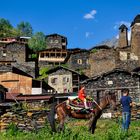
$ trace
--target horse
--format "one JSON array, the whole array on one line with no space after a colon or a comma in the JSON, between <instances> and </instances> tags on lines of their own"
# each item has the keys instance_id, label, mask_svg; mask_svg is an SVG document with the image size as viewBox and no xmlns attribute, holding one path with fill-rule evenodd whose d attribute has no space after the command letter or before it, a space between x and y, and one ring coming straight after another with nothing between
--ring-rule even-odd
<instances>
[{"instance_id":1,"label":"horse","mask_svg":"<svg viewBox=\"0 0 140 140\"><path fill-rule=\"evenodd\" d=\"M57 130L55 126L55 115L57 115L58 123L59 123L58 127L58 131L63 131L64 129L64 124L67 116L78 119L89 119L89 131L93 134L95 130L97 121L100 117L101 116L103 111L108 105L112 105L113 109L115 110L117 109L116 104L116 95L114 94L108 94L104 96L103 97L99 104L95 101L95 106L94 110L90 111L86 113L76 113L78 112L74 110L67 104L68 100L65 101L61 103L57 104L54 102L48 115L48 120L50 124L51 128L53 132L57 132Z\"/></svg>"}]
</instances>

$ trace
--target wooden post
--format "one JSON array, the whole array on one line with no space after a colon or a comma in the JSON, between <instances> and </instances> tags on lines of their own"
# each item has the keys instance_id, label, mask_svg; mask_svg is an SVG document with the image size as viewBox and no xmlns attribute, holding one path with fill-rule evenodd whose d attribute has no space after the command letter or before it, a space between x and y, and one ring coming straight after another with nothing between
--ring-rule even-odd
<instances>
[{"instance_id":1,"label":"wooden post","mask_svg":"<svg viewBox=\"0 0 140 140\"><path fill-rule=\"evenodd\" d=\"M99 105L100 101L100 91L97 90L97 94L96 92L97 96L97 102Z\"/></svg>"}]
</instances>

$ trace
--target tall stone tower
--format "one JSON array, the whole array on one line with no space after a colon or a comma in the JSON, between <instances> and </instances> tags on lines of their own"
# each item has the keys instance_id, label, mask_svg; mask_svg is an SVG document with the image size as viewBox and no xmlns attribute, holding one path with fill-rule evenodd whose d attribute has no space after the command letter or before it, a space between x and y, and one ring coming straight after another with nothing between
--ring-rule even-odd
<instances>
[{"instance_id":1,"label":"tall stone tower","mask_svg":"<svg viewBox=\"0 0 140 140\"><path fill-rule=\"evenodd\" d=\"M128 37L127 32L128 28L123 24L119 27L119 37L118 44L118 48L122 48L128 46Z\"/></svg>"},{"instance_id":2,"label":"tall stone tower","mask_svg":"<svg viewBox=\"0 0 140 140\"><path fill-rule=\"evenodd\" d=\"M139 60L140 58L140 14L138 15L134 18L134 20L131 24L131 52L138 56Z\"/></svg>"}]
</instances>

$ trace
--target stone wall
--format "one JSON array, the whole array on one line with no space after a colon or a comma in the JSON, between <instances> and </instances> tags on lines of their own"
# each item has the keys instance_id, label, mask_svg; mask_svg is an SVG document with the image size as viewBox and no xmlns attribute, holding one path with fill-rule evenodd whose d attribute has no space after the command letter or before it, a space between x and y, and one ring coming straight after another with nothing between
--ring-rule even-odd
<instances>
[{"instance_id":1,"label":"stone wall","mask_svg":"<svg viewBox=\"0 0 140 140\"><path fill-rule=\"evenodd\" d=\"M140 120L140 103L138 103L134 105L133 106L131 109L131 120ZM117 111L113 112L112 117L116 119L117 119L118 122L121 116L122 118L122 107L120 106Z\"/></svg>"},{"instance_id":2,"label":"stone wall","mask_svg":"<svg viewBox=\"0 0 140 140\"><path fill-rule=\"evenodd\" d=\"M132 31L131 35L132 33L131 38L131 52L138 56L139 56L140 59L140 23L135 23L131 28L131 33Z\"/></svg>"},{"instance_id":3,"label":"stone wall","mask_svg":"<svg viewBox=\"0 0 140 140\"><path fill-rule=\"evenodd\" d=\"M115 68L115 53L114 49L100 49L98 50L97 48L97 51L90 54L90 58L89 62L90 66L90 77L94 77L93 76L102 74L102 73L110 71Z\"/></svg>"},{"instance_id":4,"label":"stone wall","mask_svg":"<svg viewBox=\"0 0 140 140\"><path fill-rule=\"evenodd\" d=\"M86 89L86 93L94 97L95 99L104 96L105 93L111 91L115 92L117 95L117 99L119 100L122 95L121 90L121 89L126 88L128 88L130 91L130 96L131 96L133 100L139 99L140 101L140 97L139 76L134 74L135 75L131 75L129 72L121 71L114 70L114 71L107 73L104 74L99 76L100 77L93 77L93 78L86 81L85 80Z\"/></svg>"},{"instance_id":5,"label":"stone wall","mask_svg":"<svg viewBox=\"0 0 140 140\"><path fill-rule=\"evenodd\" d=\"M124 69L128 71L132 71L137 67L139 66L139 60L138 56L133 53L132 54L129 46L128 48L122 49L117 49L116 52L116 67L119 68Z\"/></svg>"},{"instance_id":6,"label":"stone wall","mask_svg":"<svg viewBox=\"0 0 140 140\"><path fill-rule=\"evenodd\" d=\"M51 74L49 74L48 79L48 84L52 87L59 93L64 93L73 92L72 81L72 73L69 71L63 70L65 69L61 69Z\"/></svg>"},{"instance_id":7,"label":"stone wall","mask_svg":"<svg viewBox=\"0 0 140 140\"><path fill-rule=\"evenodd\" d=\"M45 104L40 102L35 102L31 103L26 103L26 110L19 107L12 107L11 109L7 109L5 113L4 114L0 116L0 131L4 131L8 128L10 124L14 124L19 130L26 131L37 131L39 129L44 127L47 120L48 109L47 111L45 108Z\"/></svg>"},{"instance_id":8,"label":"stone wall","mask_svg":"<svg viewBox=\"0 0 140 140\"><path fill-rule=\"evenodd\" d=\"M72 53L68 62L70 68L75 69L73 70L77 70L80 69L78 70L82 69L81 70L85 69L89 69L90 68L89 59L89 52L80 52L76 53Z\"/></svg>"},{"instance_id":9,"label":"stone wall","mask_svg":"<svg viewBox=\"0 0 140 140\"><path fill-rule=\"evenodd\" d=\"M11 43L9 44L5 44L5 47L2 47L0 51L1 55L0 54L0 58L1 62L3 60L15 61L19 63L25 62L26 58L26 49L25 45L26 46L25 44Z\"/></svg>"},{"instance_id":10,"label":"stone wall","mask_svg":"<svg viewBox=\"0 0 140 140\"><path fill-rule=\"evenodd\" d=\"M47 48L57 48L66 49L67 43L67 39L64 37L60 35L56 34L54 34L46 36L46 44Z\"/></svg>"}]
</instances>

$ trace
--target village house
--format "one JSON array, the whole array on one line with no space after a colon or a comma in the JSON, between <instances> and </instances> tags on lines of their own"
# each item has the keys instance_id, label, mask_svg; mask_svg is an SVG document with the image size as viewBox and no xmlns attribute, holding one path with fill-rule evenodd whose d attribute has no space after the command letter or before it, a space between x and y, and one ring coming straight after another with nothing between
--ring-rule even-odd
<instances>
[{"instance_id":1,"label":"village house","mask_svg":"<svg viewBox=\"0 0 140 140\"><path fill-rule=\"evenodd\" d=\"M38 56L38 65L40 69L44 67L51 66L59 65L64 64L64 62L68 55L67 46L67 38L61 35L55 34L50 34L52 35L47 35L46 38L46 44L47 48L44 50L39 51L38 54L39 58Z\"/></svg>"},{"instance_id":2,"label":"village house","mask_svg":"<svg viewBox=\"0 0 140 140\"><path fill-rule=\"evenodd\" d=\"M85 73L85 70L89 70L90 67L89 62L89 58L90 52L88 50L84 49L81 49L75 48L73 49L68 49L69 55L69 57L67 61L66 62L68 65L68 67L80 73Z\"/></svg>"},{"instance_id":3,"label":"village house","mask_svg":"<svg viewBox=\"0 0 140 140\"><path fill-rule=\"evenodd\" d=\"M28 39L21 37L23 38L6 38L0 39L0 64L3 65L11 65L18 68L27 73L33 76L34 78L35 76L35 63L31 58L31 56L32 50L30 50L27 43Z\"/></svg>"},{"instance_id":4,"label":"village house","mask_svg":"<svg viewBox=\"0 0 140 140\"><path fill-rule=\"evenodd\" d=\"M140 66L140 34L140 15L137 15L131 25L131 39L129 44L128 41L128 29L123 23L119 28L119 35L118 44L116 47L112 46L102 45L95 46L88 50L84 50L86 51L84 52L81 50L78 51L80 52L74 51L70 51L70 55L68 60L67 63L69 67L75 70L82 70L87 76L91 77L110 71L114 69L115 68L119 68L127 70L130 72L134 70L136 68Z\"/></svg>"},{"instance_id":5,"label":"village house","mask_svg":"<svg viewBox=\"0 0 140 140\"><path fill-rule=\"evenodd\" d=\"M35 80L32 76L17 68L12 66L6 65L1 65L0 68L0 84L4 86L6 89L7 87L8 93L13 94L18 94L16 93L21 94L19 93L24 94L29 94L27 95L36 94L41 94L42 92L42 81Z\"/></svg>"},{"instance_id":6,"label":"village house","mask_svg":"<svg viewBox=\"0 0 140 140\"><path fill-rule=\"evenodd\" d=\"M125 88L130 90L130 95L133 99L133 101L140 100L140 93L139 95L140 89L140 77L137 73L133 72L129 72L125 70L119 69L114 69L112 70L94 77L88 79L82 82L86 87L86 93L91 96L95 99L99 100L100 99L107 93L110 92L116 93L117 97L118 102L119 101L121 96L122 96L121 90Z\"/></svg>"},{"instance_id":7,"label":"village house","mask_svg":"<svg viewBox=\"0 0 140 140\"><path fill-rule=\"evenodd\" d=\"M67 38L61 35L57 34L46 35L46 49L38 52L38 67L31 57L32 50L30 50L27 43L29 38L22 37L14 38L6 38L0 39L0 64L15 67L30 75L35 78L37 68L41 69L48 67L52 72L53 66L56 73L50 73L49 72L48 81L51 91L53 87L57 92L74 92L78 90L79 82L82 80L78 80L77 75L81 74L85 74L89 77L93 77L113 70L117 68L125 70L131 73L131 72L140 67L140 15L137 15L134 19L131 25L131 40L128 44L128 28L124 24L119 27L119 36L118 43L117 47L111 47L104 45L95 46L88 50L84 49L67 49ZM63 82L63 79L69 79L65 86L62 84L57 87L55 84L55 80L49 80L55 75L61 75L60 78ZM54 66L61 66L64 64L69 68L67 70L63 68L63 72L57 73L57 71ZM75 80L79 81L75 84L72 82ZM54 86L53 84L54 81Z\"/></svg>"},{"instance_id":8,"label":"village house","mask_svg":"<svg viewBox=\"0 0 140 140\"><path fill-rule=\"evenodd\" d=\"M71 69L70 69L60 66L53 68L46 72L47 75L48 73L48 76L46 80L47 80L49 86L53 87L57 93L62 93L77 92L79 90L79 86L80 82L88 78L84 75L79 74L79 73L74 71Z\"/></svg>"}]
</instances>

